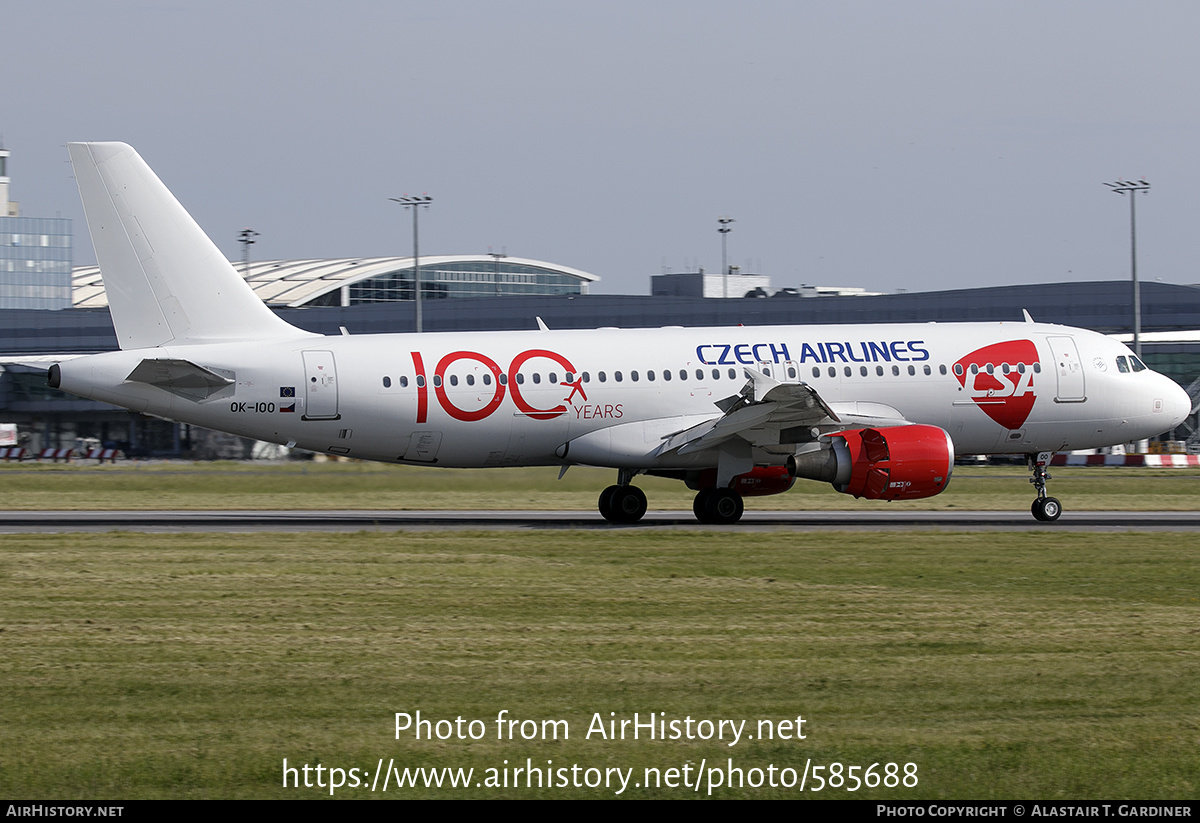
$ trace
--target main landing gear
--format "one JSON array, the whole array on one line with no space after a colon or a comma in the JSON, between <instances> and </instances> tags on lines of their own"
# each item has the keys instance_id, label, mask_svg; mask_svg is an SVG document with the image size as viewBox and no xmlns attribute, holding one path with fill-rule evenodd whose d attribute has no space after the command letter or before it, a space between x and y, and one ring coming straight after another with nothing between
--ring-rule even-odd
<instances>
[{"instance_id":1,"label":"main landing gear","mask_svg":"<svg viewBox=\"0 0 1200 823\"><path fill-rule=\"evenodd\" d=\"M641 520L647 509L647 501L645 493L639 488L630 484L637 471L622 469L618 471L618 483L604 489L599 498L598 507L601 514L607 521L616 524L632 524Z\"/></svg>"},{"instance_id":2,"label":"main landing gear","mask_svg":"<svg viewBox=\"0 0 1200 823\"><path fill-rule=\"evenodd\" d=\"M718 525L730 525L738 522L744 513L744 503L741 495L729 488L707 488L699 491L693 501L693 511L698 521L705 524Z\"/></svg>"},{"instance_id":3,"label":"main landing gear","mask_svg":"<svg viewBox=\"0 0 1200 823\"><path fill-rule=\"evenodd\" d=\"M599 497L598 508L602 516L611 523L626 525L636 523L642 519L647 509L647 500L643 490L630 484L637 471L621 469L618 474L618 483L605 488ZM730 525L738 522L743 515L744 507L742 496L730 488L704 488L696 494L693 504L693 512L700 523L712 525Z\"/></svg>"},{"instance_id":4,"label":"main landing gear","mask_svg":"<svg viewBox=\"0 0 1200 823\"><path fill-rule=\"evenodd\" d=\"M1062 512L1062 507L1059 500L1046 494L1046 481L1051 479L1046 468L1049 464L1054 452L1041 452L1036 455L1027 455L1028 465L1033 474L1029 482L1035 486L1038 495L1031 505L1031 512L1034 518L1042 522L1052 522L1058 520Z\"/></svg>"},{"instance_id":5,"label":"main landing gear","mask_svg":"<svg viewBox=\"0 0 1200 823\"><path fill-rule=\"evenodd\" d=\"M606 488L600 495L598 507L603 517L610 522L618 524L630 524L638 522L644 515L647 509L647 500L643 491L639 487L628 485L614 485Z\"/></svg>"}]
</instances>

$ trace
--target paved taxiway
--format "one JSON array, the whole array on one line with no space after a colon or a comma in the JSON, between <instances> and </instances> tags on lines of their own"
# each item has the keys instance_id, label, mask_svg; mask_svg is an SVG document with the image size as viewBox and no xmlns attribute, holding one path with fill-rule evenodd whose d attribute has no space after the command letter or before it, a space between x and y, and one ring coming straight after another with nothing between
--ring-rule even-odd
<instances>
[{"instance_id":1,"label":"paved taxiway","mask_svg":"<svg viewBox=\"0 0 1200 823\"><path fill-rule=\"evenodd\" d=\"M352 531L392 531L426 529L477 529L500 530L541 529L679 529L743 531L748 529L841 530L905 529L1039 531L1200 531L1200 512L1065 512L1057 523L1038 523L1025 511L899 511L841 511L811 512L747 511L739 524L732 526L709 526L698 524L690 511L650 511L638 525L614 527L592 511L330 511L33 511L0 512L0 533L51 533L118 530L143 532Z\"/></svg>"}]
</instances>

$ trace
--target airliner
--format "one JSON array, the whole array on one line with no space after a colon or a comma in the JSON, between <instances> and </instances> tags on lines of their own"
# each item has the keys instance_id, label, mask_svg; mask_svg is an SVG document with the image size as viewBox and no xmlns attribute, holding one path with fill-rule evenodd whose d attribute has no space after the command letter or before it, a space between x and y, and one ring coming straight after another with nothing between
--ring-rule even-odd
<instances>
[{"instance_id":1,"label":"airliner","mask_svg":"<svg viewBox=\"0 0 1200 823\"><path fill-rule=\"evenodd\" d=\"M50 386L142 413L315 452L390 463L453 467L588 465L616 469L616 482L600 492L599 513L611 523L634 524L647 512L647 496L632 482L642 474L678 479L696 492L692 510L702 524L733 524L742 517L745 497L786 492L798 478L827 482L840 492L872 500L911 500L937 495L949 484L956 455L1026 454L1036 492L1030 511L1038 521L1057 521L1063 506L1046 492L1049 460L1056 451L1088 449L1144 439L1176 427L1190 412L1191 402L1181 386L1148 368L1127 346L1092 331L1034 322L1028 313L1018 322L633 329L549 330L541 320L530 331L321 336L291 326L268 309L136 151L123 143L75 143L68 146L121 350L59 359L47 372Z\"/></svg>"}]
</instances>

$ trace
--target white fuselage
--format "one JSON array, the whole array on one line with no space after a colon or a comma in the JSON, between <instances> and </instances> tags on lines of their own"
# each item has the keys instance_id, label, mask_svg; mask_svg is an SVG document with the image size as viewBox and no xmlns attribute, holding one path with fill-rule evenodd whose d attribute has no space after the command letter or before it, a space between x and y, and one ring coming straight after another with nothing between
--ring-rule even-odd
<instances>
[{"instance_id":1,"label":"white fuselage","mask_svg":"<svg viewBox=\"0 0 1200 823\"><path fill-rule=\"evenodd\" d=\"M191 344L119 351L62 362L62 389L157 416L315 451L380 461L471 467L583 463L637 469L715 466L715 454L649 456L663 438L723 414L714 403L737 395L747 383L746 369L764 371L780 382L807 382L841 420L864 418L936 425L950 434L957 454L1022 453L1092 448L1151 437L1178 424L1191 409L1185 392L1171 380L1147 369L1127 369L1133 355L1125 346L1093 332L1038 323L864 325L402 334L298 338L274 342ZM202 400L126 378L144 360L184 360L232 379L232 383ZM759 463L796 448L794 438L771 434L754 455Z\"/></svg>"}]
</instances>

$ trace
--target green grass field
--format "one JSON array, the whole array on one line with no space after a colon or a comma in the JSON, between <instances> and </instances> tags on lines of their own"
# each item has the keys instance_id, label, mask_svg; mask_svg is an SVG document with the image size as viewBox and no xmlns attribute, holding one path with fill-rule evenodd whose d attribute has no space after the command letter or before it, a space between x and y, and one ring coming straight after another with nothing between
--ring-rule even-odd
<instances>
[{"instance_id":1,"label":"green grass field","mask_svg":"<svg viewBox=\"0 0 1200 823\"><path fill-rule=\"evenodd\" d=\"M10 510L107 509L451 509L455 510L534 509L594 511L600 490L615 481L615 471L574 467L559 481L556 468L465 470L394 466L357 462L332 463L296 462L278 464L182 463L126 463L115 465L0 463L0 496ZM1022 467L987 468L957 467L947 492L926 500L895 502L860 501L838 493L825 483L799 481L787 494L747 499L748 509L784 510L945 509L1027 511L1035 494ZM1069 511L1120 510L1194 510L1200 507L1200 472L1184 469L1054 468L1049 489ZM693 496L679 481L641 476L635 481L647 491L651 510L690 510Z\"/></svg>"},{"instance_id":2,"label":"green grass field","mask_svg":"<svg viewBox=\"0 0 1200 823\"><path fill-rule=\"evenodd\" d=\"M803 797L986 798L1195 798L1200 791L1200 587L1194 534L866 533L727 533L621 530L593 532L448 532L216 535L0 535L0 796L64 799L329 797L327 788L282 789L283 765L365 770L368 785L376 765L473 768L475 783L492 767L633 769L626 797L694 797L691 787L636 788L646 771L735 765L752 781L755 769L916 763L917 787L812 790L812 771ZM621 717L664 711L666 717L756 722L805 718L803 740L585 740L592 717ZM508 788L340 790L336 797L613 797L613 788L513 788ZM481 740L395 740L394 712L420 712L424 718L485 721ZM568 740L497 740L494 719L504 709L512 719L568 720ZM716 789L719 797L801 797L798 787Z\"/></svg>"}]
</instances>

